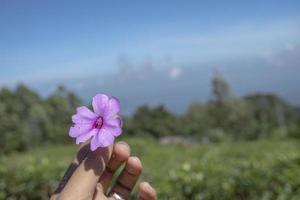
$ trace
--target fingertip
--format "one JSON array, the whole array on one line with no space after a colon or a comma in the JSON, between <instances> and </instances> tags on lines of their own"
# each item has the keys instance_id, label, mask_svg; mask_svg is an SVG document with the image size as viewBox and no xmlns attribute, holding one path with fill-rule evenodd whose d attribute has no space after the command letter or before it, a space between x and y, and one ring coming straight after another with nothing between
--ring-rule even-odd
<instances>
[{"instance_id":1,"label":"fingertip","mask_svg":"<svg viewBox=\"0 0 300 200\"><path fill-rule=\"evenodd\" d=\"M109 162L108 163L106 167L106 169L102 175L99 182L103 185L104 191L106 191L109 185L112 180L115 173L120 167L124 163L126 162L130 155L130 149L128 144L124 142L118 142L114 145L113 150L113 152Z\"/></svg>"},{"instance_id":2,"label":"fingertip","mask_svg":"<svg viewBox=\"0 0 300 200\"><path fill-rule=\"evenodd\" d=\"M114 156L118 157L120 161L121 160L127 160L129 158L131 151L129 146L126 142L120 141L115 144L113 152Z\"/></svg>"},{"instance_id":3,"label":"fingertip","mask_svg":"<svg viewBox=\"0 0 300 200\"><path fill-rule=\"evenodd\" d=\"M135 157L131 156L133 157L129 157L126 163L126 165L125 167L118 178L117 177L116 183L112 189L111 191L116 193L119 194L127 200L130 195L130 194L138 179L139 178L142 171L142 165L140 160L138 159L140 158Z\"/></svg>"},{"instance_id":4,"label":"fingertip","mask_svg":"<svg viewBox=\"0 0 300 200\"><path fill-rule=\"evenodd\" d=\"M134 156L132 156L128 158L127 165L127 171L132 174L134 175L138 175L142 172L142 168L143 168L142 164L139 158Z\"/></svg>"},{"instance_id":5,"label":"fingertip","mask_svg":"<svg viewBox=\"0 0 300 200\"><path fill-rule=\"evenodd\" d=\"M141 182L139 186L139 197L140 199L155 200L157 198L157 194L155 189L147 182Z\"/></svg>"}]
</instances>

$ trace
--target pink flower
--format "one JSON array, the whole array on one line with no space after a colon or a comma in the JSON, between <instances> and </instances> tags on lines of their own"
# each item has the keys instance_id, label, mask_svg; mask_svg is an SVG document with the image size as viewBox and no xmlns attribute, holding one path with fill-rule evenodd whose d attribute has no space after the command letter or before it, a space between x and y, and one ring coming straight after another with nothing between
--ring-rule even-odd
<instances>
[{"instance_id":1,"label":"pink flower","mask_svg":"<svg viewBox=\"0 0 300 200\"><path fill-rule=\"evenodd\" d=\"M69 131L69 136L76 138L76 144L80 143L85 142L91 138L90 150L94 151L99 147L106 147L110 145L114 142L114 138L118 136L122 133L121 125L122 121L120 117L116 114L120 111L120 103L118 99L113 97L111 98L104 94L97 94L93 99L92 104L94 112L93 112L84 106L77 108L77 113L72 116L73 125Z\"/></svg>"}]
</instances>

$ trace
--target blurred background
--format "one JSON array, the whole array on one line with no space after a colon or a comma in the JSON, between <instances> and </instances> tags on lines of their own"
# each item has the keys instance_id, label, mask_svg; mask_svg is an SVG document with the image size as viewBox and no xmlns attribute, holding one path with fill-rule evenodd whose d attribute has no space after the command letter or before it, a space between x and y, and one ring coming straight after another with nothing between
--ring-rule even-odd
<instances>
[{"instance_id":1,"label":"blurred background","mask_svg":"<svg viewBox=\"0 0 300 200\"><path fill-rule=\"evenodd\" d=\"M117 97L121 100L124 123L124 133L121 139L131 144L133 154L141 157L145 169L142 178L150 181L158 189L159 199L243 199L300 199L300 90L300 2L295 0L277 1L134 1L34 1L0 0L0 199L48 199L68 165L76 149L74 142L67 134L71 123L71 116L79 105L90 105L92 97L97 93L105 93Z\"/></svg>"}]
</instances>

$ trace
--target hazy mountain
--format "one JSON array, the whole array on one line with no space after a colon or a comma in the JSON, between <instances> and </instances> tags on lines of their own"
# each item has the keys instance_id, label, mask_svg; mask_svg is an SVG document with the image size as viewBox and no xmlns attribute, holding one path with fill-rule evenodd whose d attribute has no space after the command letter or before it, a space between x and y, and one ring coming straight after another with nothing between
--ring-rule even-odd
<instances>
[{"instance_id":1,"label":"hazy mountain","mask_svg":"<svg viewBox=\"0 0 300 200\"><path fill-rule=\"evenodd\" d=\"M233 58L230 60L206 63L200 63L193 62L181 64L155 65L148 61L139 65L135 65L121 64L119 72L114 74L104 75L99 71L90 76L81 78L50 82L32 85L33 87L45 94L49 93L60 82L75 91L86 101L90 101L91 97L98 92L102 92L117 96L121 99L124 113L129 113L137 106L143 104L158 104L163 103L171 110L177 112L183 112L192 101L204 101L211 97L211 91L210 80L216 70L224 76L230 84L235 95L242 95L260 92L272 92L281 96L290 102L296 105L300 105L300 94L299 90L300 80L300 46L293 46L277 53L267 52L262 55L256 57L242 58Z\"/></svg>"}]
</instances>

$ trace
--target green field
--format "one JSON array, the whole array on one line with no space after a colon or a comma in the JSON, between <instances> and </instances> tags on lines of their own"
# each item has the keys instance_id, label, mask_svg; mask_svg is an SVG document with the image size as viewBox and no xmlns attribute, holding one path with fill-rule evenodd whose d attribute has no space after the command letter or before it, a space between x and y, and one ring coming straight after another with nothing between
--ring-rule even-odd
<instances>
[{"instance_id":1,"label":"green field","mask_svg":"<svg viewBox=\"0 0 300 200\"><path fill-rule=\"evenodd\" d=\"M271 199L300 199L300 142L294 141L263 141L230 143L182 145L160 145L157 141L150 139L143 139L131 138L126 140L132 148L132 154L140 157L144 166L142 178L149 181L158 189L159 199ZM51 192L71 160L76 148L74 144L65 146L58 146L40 147L23 154L15 154L0 158L0 199L47 199L47 194Z\"/></svg>"}]
</instances>

